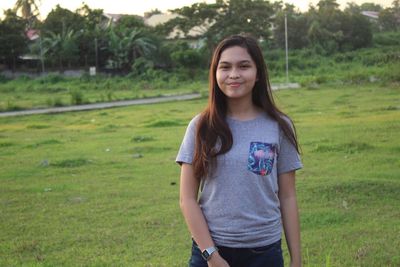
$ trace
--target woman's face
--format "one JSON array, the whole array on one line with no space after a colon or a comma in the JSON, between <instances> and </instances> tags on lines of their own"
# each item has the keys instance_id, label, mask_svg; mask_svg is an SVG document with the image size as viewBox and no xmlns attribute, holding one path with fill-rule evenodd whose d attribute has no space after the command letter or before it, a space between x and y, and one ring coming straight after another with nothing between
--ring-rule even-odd
<instances>
[{"instance_id":1,"label":"woman's face","mask_svg":"<svg viewBox=\"0 0 400 267\"><path fill-rule=\"evenodd\" d=\"M257 79L257 68L255 63L245 48L238 46L234 46L226 49L222 52L217 66L216 75L217 84L221 90L228 98L235 99L244 99L252 96L252 91Z\"/></svg>"}]
</instances>

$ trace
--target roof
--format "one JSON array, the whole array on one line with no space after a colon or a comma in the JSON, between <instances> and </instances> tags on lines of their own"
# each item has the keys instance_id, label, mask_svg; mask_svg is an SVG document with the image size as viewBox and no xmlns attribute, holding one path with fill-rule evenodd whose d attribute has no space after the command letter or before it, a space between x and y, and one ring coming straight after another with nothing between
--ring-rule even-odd
<instances>
[{"instance_id":1,"label":"roof","mask_svg":"<svg viewBox=\"0 0 400 267\"><path fill-rule=\"evenodd\" d=\"M147 18L144 19L145 24L149 26L154 27L158 25L163 24L179 16L178 14L155 14Z\"/></svg>"},{"instance_id":2,"label":"roof","mask_svg":"<svg viewBox=\"0 0 400 267\"><path fill-rule=\"evenodd\" d=\"M189 30L189 31L186 35L180 30L176 28L171 32L170 33L167 38L169 39L180 38L186 38L184 37L194 38L198 37L205 33L207 30L214 22L205 22L204 24L197 26L196 26ZM181 15L170 13L166 13L162 14L156 14L144 19L145 24L152 27L163 24L167 22L180 16Z\"/></svg>"},{"instance_id":3,"label":"roof","mask_svg":"<svg viewBox=\"0 0 400 267\"><path fill-rule=\"evenodd\" d=\"M27 30L25 34L26 34L27 38L32 41L40 37L40 33L39 30L34 29L31 29Z\"/></svg>"},{"instance_id":4,"label":"roof","mask_svg":"<svg viewBox=\"0 0 400 267\"><path fill-rule=\"evenodd\" d=\"M118 14L104 13L103 15L107 18L113 21L113 22L117 22L123 15L124 14Z\"/></svg>"},{"instance_id":5,"label":"roof","mask_svg":"<svg viewBox=\"0 0 400 267\"><path fill-rule=\"evenodd\" d=\"M379 17L379 12L373 11L362 11L361 14L369 18L376 19L380 18Z\"/></svg>"}]
</instances>

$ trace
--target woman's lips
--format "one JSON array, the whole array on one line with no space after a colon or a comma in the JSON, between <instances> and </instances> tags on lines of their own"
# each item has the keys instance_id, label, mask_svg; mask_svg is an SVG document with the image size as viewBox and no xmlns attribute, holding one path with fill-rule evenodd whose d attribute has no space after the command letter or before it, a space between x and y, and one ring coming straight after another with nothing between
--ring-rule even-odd
<instances>
[{"instance_id":1,"label":"woman's lips","mask_svg":"<svg viewBox=\"0 0 400 267\"><path fill-rule=\"evenodd\" d=\"M236 88L240 86L242 84L240 83L229 83L228 85L231 87Z\"/></svg>"}]
</instances>

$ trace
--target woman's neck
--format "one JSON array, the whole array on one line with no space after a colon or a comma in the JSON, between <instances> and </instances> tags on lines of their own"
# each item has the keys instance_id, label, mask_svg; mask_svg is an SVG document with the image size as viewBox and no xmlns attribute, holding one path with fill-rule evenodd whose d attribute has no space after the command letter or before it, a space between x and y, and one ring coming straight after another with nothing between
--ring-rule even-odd
<instances>
[{"instance_id":1,"label":"woman's neck","mask_svg":"<svg viewBox=\"0 0 400 267\"><path fill-rule=\"evenodd\" d=\"M252 100L250 99L249 101L245 101L238 99L228 99L227 104L228 109L226 114L232 118L239 120L250 120L255 118L260 115L261 112L262 114L262 109L253 104Z\"/></svg>"}]
</instances>

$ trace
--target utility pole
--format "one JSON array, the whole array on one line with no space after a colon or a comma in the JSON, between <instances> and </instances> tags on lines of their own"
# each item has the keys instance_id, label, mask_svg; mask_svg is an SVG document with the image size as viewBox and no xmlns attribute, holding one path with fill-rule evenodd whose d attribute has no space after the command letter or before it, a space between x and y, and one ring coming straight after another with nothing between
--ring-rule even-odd
<instances>
[{"instance_id":1,"label":"utility pole","mask_svg":"<svg viewBox=\"0 0 400 267\"><path fill-rule=\"evenodd\" d=\"M95 38L95 60L96 72L98 69L98 41L96 36Z\"/></svg>"},{"instance_id":2,"label":"utility pole","mask_svg":"<svg viewBox=\"0 0 400 267\"><path fill-rule=\"evenodd\" d=\"M284 23L285 21L285 44L286 60L286 82L288 85L289 81L289 70L288 53L288 41L287 24L287 15L285 11Z\"/></svg>"},{"instance_id":3,"label":"utility pole","mask_svg":"<svg viewBox=\"0 0 400 267\"><path fill-rule=\"evenodd\" d=\"M40 43L40 55L41 65L42 71L42 75L44 75L45 69L44 63L43 52L42 38L40 34L39 38L41 39L39 39Z\"/></svg>"}]
</instances>

